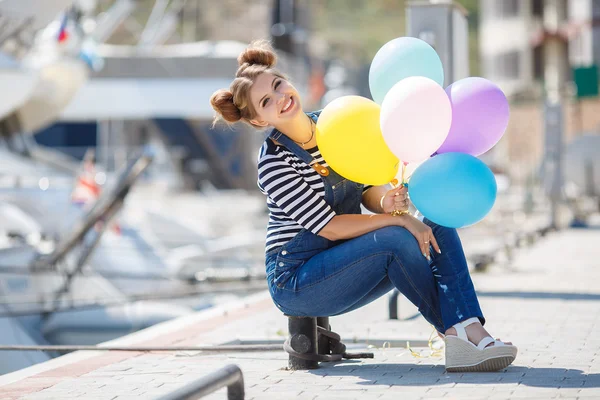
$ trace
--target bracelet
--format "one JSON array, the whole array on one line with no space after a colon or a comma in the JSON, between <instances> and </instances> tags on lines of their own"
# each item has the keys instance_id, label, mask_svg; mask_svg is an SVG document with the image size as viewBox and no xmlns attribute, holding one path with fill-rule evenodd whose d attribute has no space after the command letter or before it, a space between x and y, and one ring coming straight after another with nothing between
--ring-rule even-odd
<instances>
[{"instance_id":1,"label":"bracelet","mask_svg":"<svg viewBox=\"0 0 600 400\"><path fill-rule=\"evenodd\" d=\"M400 216L408 214L410 214L411 213L407 210L393 210L390 214L393 216ZM383 195L380 200L380 205L381 209L385 214L385 212L383 208L383 200L385 197L385 195Z\"/></svg>"},{"instance_id":2,"label":"bracelet","mask_svg":"<svg viewBox=\"0 0 600 400\"><path fill-rule=\"evenodd\" d=\"M407 210L395 210L391 212L392 217L393 216L400 216L408 214L410 214L411 213Z\"/></svg>"}]
</instances>

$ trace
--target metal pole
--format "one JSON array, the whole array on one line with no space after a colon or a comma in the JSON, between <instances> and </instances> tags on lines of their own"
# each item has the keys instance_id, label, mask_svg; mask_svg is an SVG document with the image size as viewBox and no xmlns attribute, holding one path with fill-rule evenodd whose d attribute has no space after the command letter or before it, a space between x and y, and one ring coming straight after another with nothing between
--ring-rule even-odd
<instances>
[{"instance_id":1,"label":"metal pole","mask_svg":"<svg viewBox=\"0 0 600 400\"><path fill-rule=\"evenodd\" d=\"M155 2L150 15L147 20L144 29L140 35L137 45L139 47L148 46L152 45L159 30L162 21L169 5L169 0L155 0Z\"/></svg>"},{"instance_id":2,"label":"metal pole","mask_svg":"<svg viewBox=\"0 0 600 400\"><path fill-rule=\"evenodd\" d=\"M97 123L97 145L100 154L96 157L96 161L103 166L106 171L110 171L110 139L110 120L99 120Z\"/></svg>"},{"instance_id":3,"label":"metal pole","mask_svg":"<svg viewBox=\"0 0 600 400\"><path fill-rule=\"evenodd\" d=\"M585 190L585 195L591 198L596 197L595 185L594 172L594 164L593 160L586 159L584 163Z\"/></svg>"},{"instance_id":4,"label":"metal pole","mask_svg":"<svg viewBox=\"0 0 600 400\"><path fill-rule=\"evenodd\" d=\"M231 364L217 371L199 379L169 394L158 398L161 400L187 400L198 399L214 392L227 385L227 396L228 400L243 400L245 396L243 375L241 369L236 365Z\"/></svg>"},{"instance_id":5,"label":"metal pole","mask_svg":"<svg viewBox=\"0 0 600 400\"><path fill-rule=\"evenodd\" d=\"M396 289L392 291L392 292L389 296L388 302L389 314L389 319L395 319L395 320L399 319L398 306L398 300L400 292Z\"/></svg>"},{"instance_id":6,"label":"metal pole","mask_svg":"<svg viewBox=\"0 0 600 400\"><path fill-rule=\"evenodd\" d=\"M560 202L562 198L562 190L563 184L562 180L563 126L562 94L566 72L566 44L558 34L560 24L565 20L564 9L561 5L563 0L545 0L543 20L544 30L552 35L544 41L544 77L546 89L545 98L545 173L546 187L551 203L551 225L555 230L558 226L558 215Z\"/></svg>"}]
</instances>

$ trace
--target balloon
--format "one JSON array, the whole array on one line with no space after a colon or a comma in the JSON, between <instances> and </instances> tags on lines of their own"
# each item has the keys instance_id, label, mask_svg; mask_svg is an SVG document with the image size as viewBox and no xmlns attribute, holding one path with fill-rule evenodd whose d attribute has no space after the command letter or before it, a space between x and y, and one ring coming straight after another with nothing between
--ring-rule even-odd
<instances>
[{"instance_id":1,"label":"balloon","mask_svg":"<svg viewBox=\"0 0 600 400\"><path fill-rule=\"evenodd\" d=\"M424 41L413 37L400 37L390 41L380 48L376 54L371 64L369 72L369 83L371 94L375 102L381 105L387 93L396 83L405 78L413 76L422 76L427 77L435 81L442 87L444 80L444 73L442 63L436 51L428 44Z\"/></svg>"},{"instance_id":2,"label":"balloon","mask_svg":"<svg viewBox=\"0 0 600 400\"><path fill-rule=\"evenodd\" d=\"M330 103L322 110L317 123L316 138L319 149L325 160L338 174L352 181L365 184L382 185L390 182L394 177L398 169L399 159L388 149L382 136L379 123L380 109L379 105L366 98L358 96L341 96Z\"/></svg>"},{"instance_id":3,"label":"balloon","mask_svg":"<svg viewBox=\"0 0 600 400\"><path fill-rule=\"evenodd\" d=\"M408 188L410 198L415 207L428 219L439 225L455 228L471 225L481 220L491 209L495 202L497 191L496 181L493 173L482 161L473 156L462 153L446 153L432 157L419 166L412 176Z\"/></svg>"},{"instance_id":4,"label":"balloon","mask_svg":"<svg viewBox=\"0 0 600 400\"><path fill-rule=\"evenodd\" d=\"M450 99L453 111L452 127L445 141L437 151L437 153L460 152L478 156L492 148L500 139L507 128L509 117L509 107L507 99L501 89L493 83L483 78L471 77L454 82L445 90Z\"/></svg>"},{"instance_id":5,"label":"balloon","mask_svg":"<svg viewBox=\"0 0 600 400\"><path fill-rule=\"evenodd\" d=\"M409 77L397 83L388 93L381 107L380 123L384 139L391 151L400 159L405 162L417 162L422 161L431 156L440 146L444 141L450 129L452 116L451 104L443 88L431 79L423 77Z\"/></svg>"}]
</instances>

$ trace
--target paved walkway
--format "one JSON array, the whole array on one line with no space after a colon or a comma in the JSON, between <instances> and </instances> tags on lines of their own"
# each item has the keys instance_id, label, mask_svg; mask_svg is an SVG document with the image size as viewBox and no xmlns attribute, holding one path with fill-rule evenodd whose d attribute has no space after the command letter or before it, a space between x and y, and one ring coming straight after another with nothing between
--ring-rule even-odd
<instances>
[{"instance_id":1,"label":"paved walkway","mask_svg":"<svg viewBox=\"0 0 600 400\"><path fill-rule=\"evenodd\" d=\"M441 357L416 358L403 347L408 339L412 346L423 345L431 333L431 328L405 299L400 300L400 321L387 320L387 296L350 314L330 319L334 330L340 333L348 344L356 351L369 343L375 353L375 359L328 364L314 371L289 371L285 369L287 357L284 352L215 354L186 353L78 352L20 371L0 377L0 399L151 399L170 392L200 377L231 363L239 365L244 375L247 399L416 399L455 398L497 399L514 398L544 399L557 398L600 398L600 338L593 333L600 331L600 230L569 230L550 234L531 247L518 252L512 267L492 267L488 273L473 275L490 332L518 344L520 352L515 364L502 372L481 374L445 374ZM266 292L241 302L162 324L112 342L121 345L196 345L248 342L262 340L282 340L286 331L286 320L272 304ZM221 389L207 399L226 399L225 390ZM414 348L425 356L430 352L428 348Z\"/></svg>"}]
</instances>

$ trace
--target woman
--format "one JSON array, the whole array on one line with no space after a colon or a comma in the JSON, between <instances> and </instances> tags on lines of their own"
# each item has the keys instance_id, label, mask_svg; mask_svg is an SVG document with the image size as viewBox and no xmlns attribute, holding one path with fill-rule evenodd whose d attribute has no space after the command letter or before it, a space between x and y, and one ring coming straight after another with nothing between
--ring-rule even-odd
<instances>
[{"instance_id":1,"label":"woman","mask_svg":"<svg viewBox=\"0 0 600 400\"><path fill-rule=\"evenodd\" d=\"M492 339L483 326L485 320L478 303L459 238L455 230L436 225L425 218L423 222L407 213L409 202L406 188L388 190L385 186L366 186L344 179L328 166L319 153L315 136L315 126L320 112L304 113L297 91L283 75L275 69L276 55L267 42L254 42L238 58L239 68L229 89L216 91L211 98L211 104L220 117L230 123L243 121L259 129L273 127L260 152L258 162L258 186L266 196L270 213L266 241L266 265L268 284L274 303L285 314L299 316L332 316L346 313L365 305L396 288L406 296L445 339L446 369L450 371L495 371L507 367L516 358L517 348L511 344ZM361 203L375 215L361 215Z\"/></svg>"}]
</instances>

